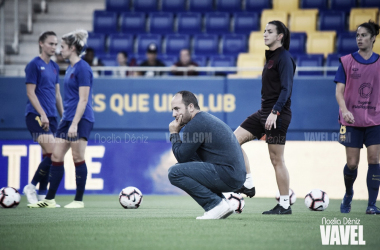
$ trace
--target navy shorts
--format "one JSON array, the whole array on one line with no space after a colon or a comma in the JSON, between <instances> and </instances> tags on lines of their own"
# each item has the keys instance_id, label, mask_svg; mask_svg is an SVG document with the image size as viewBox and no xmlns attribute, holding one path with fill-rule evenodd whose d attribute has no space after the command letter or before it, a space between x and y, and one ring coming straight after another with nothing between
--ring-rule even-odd
<instances>
[{"instance_id":1,"label":"navy shorts","mask_svg":"<svg viewBox=\"0 0 380 250\"><path fill-rule=\"evenodd\" d=\"M363 148L363 144L367 147L380 144L380 125L368 127L357 127L347 126L341 125L340 131L339 142L340 143L346 147L359 148Z\"/></svg>"},{"instance_id":2,"label":"navy shorts","mask_svg":"<svg viewBox=\"0 0 380 250\"><path fill-rule=\"evenodd\" d=\"M40 124L41 122L41 116L33 113L28 113L26 117L26 124L28 129L31 134L34 141L37 141L38 137L42 134L51 134L55 135L57 128L58 123L56 117L48 117L49 123L49 130L47 131L43 130Z\"/></svg>"},{"instance_id":3,"label":"navy shorts","mask_svg":"<svg viewBox=\"0 0 380 250\"><path fill-rule=\"evenodd\" d=\"M265 124L268 117L270 113L260 110L255 113L246 118L246 119L240 126L251 133L254 136L259 139L266 135L266 142L269 144L277 144L284 145L286 141L286 135L291 119L291 115L285 114L281 114L277 117L276 124L276 130L273 126L271 130L265 130Z\"/></svg>"},{"instance_id":4,"label":"navy shorts","mask_svg":"<svg viewBox=\"0 0 380 250\"><path fill-rule=\"evenodd\" d=\"M81 138L84 138L87 142L88 140L91 132L93 128L94 123L89 121L85 119L81 119L78 125L77 133L77 137L68 137L68 131L71 125L72 121L67 121L63 120L61 121L57 130L56 135L57 138L61 138L70 141L75 141Z\"/></svg>"}]
</instances>

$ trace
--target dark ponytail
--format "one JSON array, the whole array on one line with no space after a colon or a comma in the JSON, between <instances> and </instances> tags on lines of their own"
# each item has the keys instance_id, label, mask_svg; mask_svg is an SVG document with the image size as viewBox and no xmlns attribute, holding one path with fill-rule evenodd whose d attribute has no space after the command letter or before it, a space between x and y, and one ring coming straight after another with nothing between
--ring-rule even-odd
<instances>
[{"instance_id":1,"label":"dark ponytail","mask_svg":"<svg viewBox=\"0 0 380 250\"><path fill-rule=\"evenodd\" d=\"M275 20L273 21L271 21L267 24L271 24L276 26L277 33L280 34L282 33L283 35L283 37L281 41L282 46L287 50L289 50L290 42L290 34L289 30L281 21Z\"/></svg>"},{"instance_id":2,"label":"dark ponytail","mask_svg":"<svg viewBox=\"0 0 380 250\"><path fill-rule=\"evenodd\" d=\"M55 32L51 31L45 31L47 32L43 32L39 37L38 43L39 42L40 42L44 43L48 36L56 36ZM39 51L41 54L42 50L41 46L39 46L39 47Z\"/></svg>"},{"instance_id":3,"label":"dark ponytail","mask_svg":"<svg viewBox=\"0 0 380 250\"><path fill-rule=\"evenodd\" d=\"M361 27L367 28L365 29L371 34L371 38L374 37L375 37L379 34L380 26L373 21L371 20L369 20L369 21L358 26L358 28Z\"/></svg>"}]
</instances>

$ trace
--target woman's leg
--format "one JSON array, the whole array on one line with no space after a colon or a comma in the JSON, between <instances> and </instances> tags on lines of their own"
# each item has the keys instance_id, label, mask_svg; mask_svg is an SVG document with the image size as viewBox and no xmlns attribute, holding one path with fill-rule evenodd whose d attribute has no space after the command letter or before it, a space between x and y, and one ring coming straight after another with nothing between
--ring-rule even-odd
<instances>
[{"instance_id":1,"label":"woman's leg","mask_svg":"<svg viewBox=\"0 0 380 250\"><path fill-rule=\"evenodd\" d=\"M87 176L87 167L85 161L85 150L87 146L88 141L82 138L74 142L71 142L72 154L75 166L76 178L76 182L77 188L76 190L75 201L83 201L83 196L85 189L86 182Z\"/></svg>"},{"instance_id":2,"label":"woman's leg","mask_svg":"<svg viewBox=\"0 0 380 250\"><path fill-rule=\"evenodd\" d=\"M238 190L237 192L243 193L252 198L255 194L255 186L253 180L252 174L251 173L249 161L246 153L242 147L242 151L243 155L247 174L245 183L244 183L243 187ZM244 145L243 144L256 138L255 136L245 129L239 126L234 132L235 135L240 145Z\"/></svg>"},{"instance_id":3,"label":"woman's leg","mask_svg":"<svg viewBox=\"0 0 380 250\"><path fill-rule=\"evenodd\" d=\"M378 144L376 145L372 145L367 147L368 165L369 165L367 175L367 185L369 198L368 201L368 207L366 213L369 214L378 214L380 213L379 209L376 208L376 201L378 194L379 190L380 178L380 166L379 161L380 149L380 145Z\"/></svg>"}]
</instances>

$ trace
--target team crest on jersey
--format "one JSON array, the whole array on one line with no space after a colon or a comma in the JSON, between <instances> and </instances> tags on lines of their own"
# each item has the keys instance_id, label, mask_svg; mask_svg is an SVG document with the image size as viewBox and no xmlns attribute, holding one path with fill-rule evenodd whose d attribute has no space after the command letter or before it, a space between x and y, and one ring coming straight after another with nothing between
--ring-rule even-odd
<instances>
[{"instance_id":1,"label":"team crest on jersey","mask_svg":"<svg viewBox=\"0 0 380 250\"><path fill-rule=\"evenodd\" d=\"M74 74L73 73L70 75L70 79L73 79L74 78Z\"/></svg>"},{"instance_id":2,"label":"team crest on jersey","mask_svg":"<svg viewBox=\"0 0 380 250\"><path fill-rule=\"evenodd\" d=\"M273 67L274 63L274 61L273 60L269 60L267 64L267 68L270 69Z\"/></svg>"},{"instance_id":3,"label":"team crest on jersey","mask_svg":"<svg viewBox=\"0 0 380 250\"><path fill-rule=\"evenodd\" d=\"M54 74L57 74L57 70L55 69L53 70Z\"/></svg>"}]
</instances>

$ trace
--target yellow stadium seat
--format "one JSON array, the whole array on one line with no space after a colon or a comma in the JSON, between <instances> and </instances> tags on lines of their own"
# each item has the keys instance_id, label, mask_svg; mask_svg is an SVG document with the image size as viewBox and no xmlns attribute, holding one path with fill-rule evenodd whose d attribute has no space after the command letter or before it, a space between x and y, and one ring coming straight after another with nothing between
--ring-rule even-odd
<instances>
[{"instance_id":1,"label":"yellow stadium seat","mask_svg":"<svg viewBox=\"0 0 380 250\"><path fill-rule=\"evenodd\" d=\"M287 11L279 10L264 10L262 11L261 22L261 30L264 31L266 26L268 22L275 20L277 20L283 22L287 27L288 25L288 15Z\"/></svg>"},{"instance_id":2,"label":"yellow stadium seat","mask_svg":"<svg viewBox=\"0 0 380 250\"><path fill-rule=\"evenodd\" d=\"M350 13L349 24L349 30L352 31L356 31L357 27L361 24L365 22L368 22L370 19L377 23L378 9L379 8L352 8Z\"/></svg>"},{"instance_id":3,"label":"yellow stadium seat","mask_svg":"<svg viewBox=\"0 0 380 250\"><path fill-rule=\"evenodd\" d=\"M302 10L294 11L290 13L290 25L289 27L291 32L314 32L316 31L317 21L318 9L309 9L307 10Z\"/></svg>"},{"instance_id":4,"label":"yellow stadium seat","mask_svg":"<svg viewBox=\"0 0 380 250\"><path fill-rule=\"evenodd\" d=\"M380 54L380 39L376 39L375 43L374 44L373 51L378 54Z\"/></svg>"},{"instance_id":5,"label":"yellow stadium seat","mask_svg":"<svg viewBox=\"0 0 380 250\"><path fill-rule=\"evenodd\" d=\"M240 53L238 57L237 63L237 67L263 67L265 62L265 57L259 55L255 55L247 53ZM242 76L245 77L257 77L262 75L262 69L255 71L239 71L236 75L240 77Z\"/></svg>"},{"instance_id":6,"label":"yellow stadium seat","mask_svg":"<svg viewBox=\"0 0 380 250\"><path fill-rule=\"evenodd\" d=\"M307 53L310 54L324 54L325 58L329 53L333 53L335 50L335 44L336 32L334 31L322 31L320 32L308 33L307 44Z\"/></svg>"},{"instance_id":7,"label":"yellow stadium seat","mask_svg":"<svg viewBox=\"0 0 380 250\"><path fill-rule=\"evenodd\" d=\"M264 41L263 32L251 32L249 40L249 53L265 57L265 50L268 50L268 48L265 44Z\"/></svg>"},{"instance_id":8,"label":"yellow stadium seat","mask_svg":"<svg viewBox=\"0 0 380 250\"><path fill-rule=\"evenodd\" d=\"M273 10L280 10L289 12L294 11L299 9L299 0L273 0Z\"/></svg>"}]
</instances>

